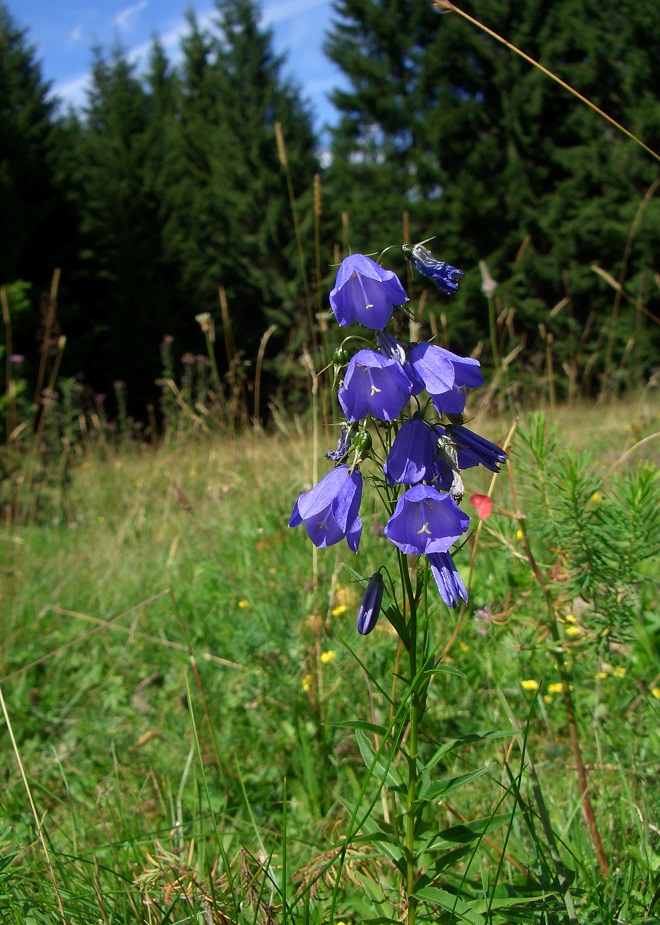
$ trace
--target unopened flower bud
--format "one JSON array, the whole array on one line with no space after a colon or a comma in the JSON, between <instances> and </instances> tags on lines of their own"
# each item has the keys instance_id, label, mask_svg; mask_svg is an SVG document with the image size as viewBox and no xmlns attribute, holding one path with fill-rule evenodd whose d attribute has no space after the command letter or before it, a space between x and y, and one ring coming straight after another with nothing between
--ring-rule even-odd
<instances>
[{"instance_id":1,"label":"unopened flower bud","mask_svg":"<svg viewBox=\"0 0 660 925\"><path fill-rule=\"evenodd\" d=\"M348 352L342 347L335 348L332 358L332 363L334 367L341 367L347 364L349 360Z\"/></svg>"},{"instance_id":2,"label":"unopened flower bud","mask_svg":"<svg viewBox=\"0 0 660 925\"><path fill-rule=\"evenodd\" d=\"M380 612L384 590L384 581L379 570L369 580L357 618L357 626L358 632L362 635L367 635L374 629Z\"/></svg>"},{"instance_id":3,"label":"unopened flower bud","mask_svg":"<svg viewBox=\"0 0 660 925\"><path fill-rule=\"evenodd\" d=\"M354 440L354 446L360 453L363 456L371 451L372 447L372 439L370 434L366 431L361 431Z\"/></svg>"},{"instance_id":4,"label":"unopened flower bud","mask_svg":"<svg viewBox=\"0 0 660 925\"><path fill-rule=\"evenodd\" d=\"M433 279L440 291L447 295L452 295L457 291L460 280L463 275L462 271L442 261L437 260L429 250L423 246L424 242L414 245L402 245L402 251L408 256L416 270L422 275Z\"/></svg>"}]
</instances>

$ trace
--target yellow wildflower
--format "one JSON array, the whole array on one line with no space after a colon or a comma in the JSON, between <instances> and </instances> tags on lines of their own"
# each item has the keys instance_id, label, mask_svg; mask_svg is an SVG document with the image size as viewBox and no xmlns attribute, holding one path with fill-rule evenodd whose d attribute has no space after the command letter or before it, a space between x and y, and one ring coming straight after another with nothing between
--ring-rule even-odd
<instances>
[{"instance_id":1,"label":"yellow wildflower","mask_svg":"<svg viewBox=\"0 0 660 925\"><path fill-rule=\"evenodd\" d=\"M522 540L523 536L523 531L519 528L516 532L515 536L518 541Z\"/></svg>"},{"instance_id":2,"label":"yellow wildflower","mask_svg":"<svg viewBox=\"0 0 660 925\"><path fill-rule=\"evenodd\" d=\"M613 677L618 679L622 679L626 675L627 669L623 666L615 666L612 671Z\"/></svg>"},{"instance_id":3,"label":"yellow wildflower","mask_svg":"<svg viewBox=\"0 0 660 925\"><path fill-rule=\"evenodd\" d=\"M539 682L533 679L527 679L521 681L521 686L524 690L529 691L534 691L538 690L539 686Z\"/></svg>"},{"instance_id":4,"label":"yellow wildflower","mask_svg":"<svg viewBox=\"0 0 660 925\"><path fill-rule=\"evenodd\" d=\"M321 653L320 659L323 664L328 664L332 662L336 657L336 650L329 650Z\"/></svg>"},{"instance_id":5,"label":"yellow wildflower","mask_svg":"<svg viewBox=\"0 0 660 925\"><path fill-rule=\"evenodd\" d=\"M548 704L552 703L553 699L552 697L546 694L546 695L543 696L543 700Z\"/></svg>"},{"instance_id":6,"label":"yellow wildflower","mask_svg":"<svg viewBox=\"0 0 660 925\"><path fill-rule=\"evenodd\" d=\"M579 626L573 625L568 625L565 629L566 635L570 637L575 637L581 635L582 631Z\"/></svg>"},{"instance_id":7,"label":"yellow wildflower","mask_svg":"<svg viewBox=\"0 0 660 925\"><path fill-rule=\"evenodd\" d=\"M603 499L602 495L597 491L592 494L592 495L590 499L591 503L597 504L602 503Z\"/></svg>"},{"instance_id":8,"label":"yellow wildflower","mask_svg":"<svg viewBox=\"0 0 660 925\"><path fill-rule=\"evenodd\" d=\"M461 641L460 643L459 641L459 646L460 650L464 653L467 653L470 649L469 645Z\"/></svg>"},{"instance_id":9,"label":"yellow wildflower","mask_svg":"<svg viewBox=\"0 0 660 925\"><path fill-rule=\"evenodd\" d=\"M653 687L650 692L653 697L657 699L660 699L660 687Z\"/></svg>"},{"instance_id":10,"label":"yellow wildflower","mask_svg":"<svg viewBox=\"0 0 660 925\"><path fill-rule=\"evenodd\" d=\"M564 621L567 623L572 624L576 624L576 619L573 613L567 613L564 617Z\"/></svg>"},{"instance_id":11,"label":"yellow wildflower","mask_svg":"<svg viewBox=\"0 0 660 925\"><path fill-rule=\"evenodd\" d=\"M608 672L604 671L600 671L597 676L600 680L606 679L608 676Z\"/></svg>"},{"instance_id":12,"label":"yellow wildflower","mask_svg":"<svg viewBox=\"0 0 660 925\"><path fill-rule=\"evenodd\" d=\"M303 677L301 682L301 686L302 690L306 693L310 690L312 683L312 675L308 674Z\"/></svg>"},{"instance_id":13,"label":"yellow wildflower","mask_svg":"<svg viewBox=\"0 0 660 925\"><path fill-rule=\"evenodd\" d=\"M244 599L239 601L238 602L238 607L242 609L248 608L250 605L248 600Z\"/></svg>"},{"instance_id":14,"label":"yellow wildflower","mask_svg":"<svg viewBox=\"0 0 660 925\"><path fill-rule=\"evenodd\" d=\"M549 693L553 694L557 694L562 693L563 689L563 682L554 682L549 684L547 689Z\"/></svg>"},{"instance_id":15,"label":"yellow wildflower","mask_svg":"<svg viewBox=\"0 0 660 925\"><path fill-rule=\"evenodd\" d=\"M333 608L331 612L333 617L337 617L343 615L347 610L347 605L340 605Z\"/></svg>"}]
</instances>

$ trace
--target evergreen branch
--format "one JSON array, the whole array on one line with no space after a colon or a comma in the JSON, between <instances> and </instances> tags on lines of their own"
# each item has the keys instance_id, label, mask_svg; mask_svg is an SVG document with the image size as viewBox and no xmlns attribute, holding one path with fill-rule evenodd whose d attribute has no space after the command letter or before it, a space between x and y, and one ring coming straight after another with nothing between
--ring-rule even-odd
<instances>
[{"instance_id":1,"label":"evergreen branch","mask_svg":"<svg viewBox=\"0 0 660 925\"><path fill-rule=\"evenodd\" d=\"M558 76L535 59L528 55L515 45L482 23L454 5L450 0L434 0L434 7L441 12L455 12L467 21L489 35L525 60L570 93L621 132L636 143L656 160L660 162L660 155L648 146L635 135L602 110L586 97L581 94Z\"/></svg>"}]
</instances>

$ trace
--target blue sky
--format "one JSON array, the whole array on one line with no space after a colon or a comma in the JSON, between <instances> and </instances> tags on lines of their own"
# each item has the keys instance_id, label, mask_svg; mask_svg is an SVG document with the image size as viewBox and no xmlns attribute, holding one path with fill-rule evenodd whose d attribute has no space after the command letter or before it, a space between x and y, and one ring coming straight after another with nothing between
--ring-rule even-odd
<instances>
[{"instance_id":1,"label":"blue sky","mask_svg":"<svg viewBox=\"0 0 660 925\"><path fill-rule=\"evenodd\" d=\"M176 62L181 35L186 29L185 10L193 9L202 25L212 18L214 7L212 0L95 0L4 0L16 24L29 29L28 40L36 47L44 78L53 82L53 92L66 102L77 106L84 104L93 45L108 47L118 38L133 60L144 64L152 37L158 34L171 60ZM326 95L342 81L341 75L322 53L321 46L332 15L331 0L261 0L262 23L273 29L275 52L287 54L285 73L298 81L306 98L313 104L317 130L336 117Z\"/></svg>"}]
</instances>

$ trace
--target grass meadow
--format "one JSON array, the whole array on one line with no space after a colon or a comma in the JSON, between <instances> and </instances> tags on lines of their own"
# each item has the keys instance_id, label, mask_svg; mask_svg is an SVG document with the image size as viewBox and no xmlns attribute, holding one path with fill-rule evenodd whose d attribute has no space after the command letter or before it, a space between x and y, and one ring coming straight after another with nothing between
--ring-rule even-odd
<instances>
[{"instance_id":1,"label":"grass meadow","mask_svg":"<svg viewBox=\"0 0 660 925\"><path fill-rule=\"evenodd\" d=\"M358 557L342 545L315 551L303 531L286 528L293 500L327 470L314 461L336 441L291 417L271 433L171 437L161 445L80 446L67 462L70 472L37 507L30 499L38 484L26 476L19 501L33 513L19 526L8 504L0 548L0 685L4 718L0 728L0 922L5 923L333 923L392 922L405 916L393 849L382 833L392 818L385 784L396 784L398 752L385 761L380 728L390 725L401 648L384 614L370 637L358 636L354 624L363 590L354 574L367 575L392 554L375 510L363 509L364 536ZM494 513L475 528L456 561L470 589L470 605L454 613L437 601L432 612L441 669L429 686L423 749L435 755L436 774L444 784L423 811L435 848L419 922L650 923L660 921L660 612L656 580L658 567L657 401L647 392L635 401L557 409L553 420L530 416L514 419L477 414L474 427L493 441L509 439L510 463L494 480L483 469L468 472L466 493L492 491ZM584 818L584 782L594 819Z\"/></svg>"}]
</instances>

